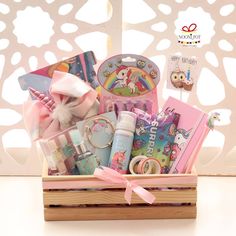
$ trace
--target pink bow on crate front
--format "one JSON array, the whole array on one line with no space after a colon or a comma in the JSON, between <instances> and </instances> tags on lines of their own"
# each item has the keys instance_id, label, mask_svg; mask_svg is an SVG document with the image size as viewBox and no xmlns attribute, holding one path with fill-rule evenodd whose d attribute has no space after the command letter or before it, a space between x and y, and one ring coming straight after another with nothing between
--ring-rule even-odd
<instances>
[{"instance_id":1,"label":"pink bow on crate front","mask_svg":"<svg viewBox=\"0 0 236 236\"><path fill-rule=\"evenodd\" d=\"M130 205L131 203L131 199L133 190L140 198L141 198L146 202L150 204L152 204L155 200L156 199L154 195L149 192L142 187L136 184L135 181L129 181L122 175L116 171L110 168L106 167L101 167L103 168L96 168L94 174L94 176L108 183L115 184L122 184L127 187L126 188L124 196L126 200Z\"/></svg>"},{"instance_id":2,"label":"pink bow on crate front","mask_svg":"<svg viewBox=\"0 0 236 236\"><path fill-rule=\"evenodd\" d=\"M38 99L27 101L24 105L24 119L26 128L29 132L34 140L42 138L47 138L71 126L73 122L83 119L90 116L96 115L98 111L97 100L97 92L79 78L71 74L58 71L54 71L49 92L51 96L49 97L33 89L30 89L31 94Z\"/></svg>"}]
</instances>

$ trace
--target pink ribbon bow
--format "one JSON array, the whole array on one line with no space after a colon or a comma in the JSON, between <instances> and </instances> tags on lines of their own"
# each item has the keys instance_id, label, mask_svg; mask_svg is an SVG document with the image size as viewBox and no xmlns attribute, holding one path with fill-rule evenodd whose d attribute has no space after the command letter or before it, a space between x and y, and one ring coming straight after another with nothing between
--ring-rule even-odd
<instances>
[{"instance_id":1,"label":"pink ribbon bow","mask_svg":"<svg viewBox=\"0 0 236 236\"><path fill-rule=\"evenodd\" d=\"M58 71L54 71L51 84L49 91L51 96L55 103L55 108L52 112L38 100L31 100L26 102L23 107L24 111L24 119L26 128L29 132L34 140L42 138L47 138L56 134L72 125L77 121L85 118L91 116L96 115L98 111L97 92L88 85L83 81L77 77L71 74L63 72ZM62 117L69 122L63 123Z\"/></svg>"},{"instance_id":2,"label":"pink ribbon bow","mask_svg":"<svg viewBox=\"0 0 236 236\"><path fill-rule=\"evenodd\" d=\"M146 202L150 204L152 204L155 200L155 196L146 190L142 187L136 184L135 181L129 181L122 175L116 171L110 168L106 167L102 167L102 169L100 168L96 168L94 174L94 176L106 182L113 184L124 184L124 186L126 186L124 197L129 204L131 204L132 191L133 191L141 198Z\"/></svg>"}]
</instances>

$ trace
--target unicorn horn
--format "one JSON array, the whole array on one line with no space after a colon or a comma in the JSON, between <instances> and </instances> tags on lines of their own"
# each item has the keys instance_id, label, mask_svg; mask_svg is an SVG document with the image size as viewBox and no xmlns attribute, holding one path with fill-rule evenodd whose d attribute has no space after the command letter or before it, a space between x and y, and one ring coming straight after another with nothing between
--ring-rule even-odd
<instances>
[{"instance_id":1,"label":"unicorn horn","mask_svg":"<svg viewBox=\"0 0 236 236\"><path fill-rule=\"evenodd\" d=\"M53 111L55 107L55 103L53 99L51 98L50 98L43 93L40 92L31 87L29 87L29 90L32 96L36 98L38 100L51 112Z\"/></svg>"}]
</instances>

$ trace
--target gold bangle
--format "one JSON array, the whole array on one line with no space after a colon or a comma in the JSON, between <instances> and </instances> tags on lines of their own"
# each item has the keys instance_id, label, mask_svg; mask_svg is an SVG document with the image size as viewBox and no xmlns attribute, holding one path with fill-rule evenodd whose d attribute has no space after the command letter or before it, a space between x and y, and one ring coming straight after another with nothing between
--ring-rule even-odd
<instances>
[{"instance_id":1,"label":"gold bangle","mask_svg":"<svg viewBox=\"0 0 236 236\"><path fill-rule=\"evenodd\" d=\"M103 145L99 145L93 142L91 138L92 138L92 134L93 132L91 128L91 127L88 126L88 122L92 122L96 121L95 122L99 120L105 121L111 128L111 133L114 134L115 130L115 129L110 120L106 118L101 116L96 116L98 117L94 117L90 119L88 119L84 126L84 133L86 134L88 141L92 146L96 148L103 149L108 147L111 146L113 139L113 134L110 140L109 139L108 143L102 146Z\"/></svg>"}]
</instances>

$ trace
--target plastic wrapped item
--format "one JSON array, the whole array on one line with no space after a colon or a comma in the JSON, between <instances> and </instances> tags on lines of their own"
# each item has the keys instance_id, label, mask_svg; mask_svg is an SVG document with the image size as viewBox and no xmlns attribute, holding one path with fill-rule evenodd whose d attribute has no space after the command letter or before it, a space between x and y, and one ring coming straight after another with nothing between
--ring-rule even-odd
<instances>
[{"instance_id":1,"label":"plastic wrapped item","mask_svg":"<svg viewBox=\"0 0 236 236\"><path fill-rule=\"evenodd\" d=\"M112 109L116 109L119 111L125 110L128 111L132 111L133 108L138 107L143 110L144 110L150 114L157 113L158 109L157 92L156 87L160 79L160 72L158 67L151 61L149 59L139 55L131 54L121 54L112 57L103 62L98 71L98 80L101 86L100 105L100 113L111 111Z\"/></svg>"}]
</instances>

